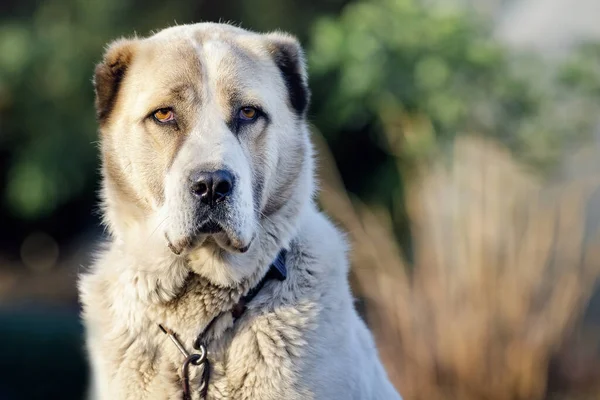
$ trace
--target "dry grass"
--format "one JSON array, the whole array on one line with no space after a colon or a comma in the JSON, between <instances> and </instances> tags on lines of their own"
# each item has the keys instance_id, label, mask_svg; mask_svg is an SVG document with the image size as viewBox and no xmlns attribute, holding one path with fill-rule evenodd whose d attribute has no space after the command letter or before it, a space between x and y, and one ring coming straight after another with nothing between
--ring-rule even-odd
<instances>
[{"instance_id":1,"label":"dry grass","mask_svg":"<svg viewBox=\"0 0 600 400\"><path fill-rule=\"evenodd\" d=\"M600 363L591 355L598 336L587 337L580 321L600 273L600 239L597 226L590 223L589 203L599 185L595 178L572 177L552 186L541 184L498 146L482 140L464 138L455 143L452 157L419 167L409 183L406 200L414 249L414 263L409 265L399 250L391 225L392 218L384 210L366 206L348 197L322 142L318 143L321 167L322 205L331 216L345 227L353 246L353 278L357 292L365 301L367 319L375 334L382 357L390 375L407 400L481 400L575 398L583 393L599 399ZM551 392L560 392L560 397L551 397Z\"/></svg>"}]
</instances>

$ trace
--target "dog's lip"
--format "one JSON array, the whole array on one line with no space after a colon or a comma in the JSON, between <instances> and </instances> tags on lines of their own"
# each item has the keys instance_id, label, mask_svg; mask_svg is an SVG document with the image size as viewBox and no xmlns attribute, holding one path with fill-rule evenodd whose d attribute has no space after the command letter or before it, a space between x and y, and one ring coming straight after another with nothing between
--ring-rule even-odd
<instances>
[{"instance_id":1,"label":"dog's lip","mask_svg":"<svg viewBox=\"0 0 600 400\"><path fill-rule=\"evenodd\" d=\"M189 245L189 240L186 239L177 243L173 243L166 232L165 233L164 235L167 242L168 247L174 254L179 256Z\"/></svg>"},{"instance_id":2,"label":"dog's lip","mask_svg":"<svg viewBox=\"0 0 600 400\"><path fill-rule=\"evenodd\" d=\"M246 253L250 248L253 243L255 237L253 236L246 246L240 248L236 248L237 251L241 253Z\"/></svg>"},{"instance_id":3,"label":"dog's lip","mask_svg":"<svg viewBox=\"0 0 600 400\"><path fill-rule=\"evenodd\" d=\"M172 253L178 256L190 249L201 245L208 240L213 242L224 250L228 250L242 254L248 252L254 241L255 235L246 243L242 242L241 238L231 235L231 232L218 222L213 220L208 220L200 225L194 234L176 241L172 241L169 237L167 233L164 234L168 247Z\"/></svg>"}]
</instances>

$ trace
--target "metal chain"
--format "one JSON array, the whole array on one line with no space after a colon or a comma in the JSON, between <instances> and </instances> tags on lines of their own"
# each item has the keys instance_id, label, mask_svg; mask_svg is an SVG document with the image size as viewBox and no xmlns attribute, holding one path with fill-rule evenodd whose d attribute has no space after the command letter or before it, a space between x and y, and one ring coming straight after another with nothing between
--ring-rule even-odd
<instances>
[{"instance_id":1,"label":"metal chain","mask_svg":"<svg viewBox=\"0 0 600 400\"><path fill-rule=\"evenodd\" d=\"M206 346L200 342L197 348L201 353L190 353L186 350L178 339L173 331L159 324L160 329L167 335L184 357L181 369L183 400L191 400L191 393L189 381L189 365L197 366L202 368L202 374L199 391L200 391L200 398L205 400L208 387L209 369L209 362L207 356L208 355Z\"/></svg>"},{"instance_id":2,"label":"metal chain","mask_svg":"<svg viewBox=\"0 0 600 400\"><path fill-rule=\"evenodd\" d=\"M203 344L200 348L201 354L194 353L187 356L184 361L181 368L183 399L186 400L191 400L191 392L189 382L189 368L190 364L202 367L202 374L199 391L201 399L205 399L208 386L209 363L207 357L207 352L205 347Z\"/></svg>"}]
</instances>

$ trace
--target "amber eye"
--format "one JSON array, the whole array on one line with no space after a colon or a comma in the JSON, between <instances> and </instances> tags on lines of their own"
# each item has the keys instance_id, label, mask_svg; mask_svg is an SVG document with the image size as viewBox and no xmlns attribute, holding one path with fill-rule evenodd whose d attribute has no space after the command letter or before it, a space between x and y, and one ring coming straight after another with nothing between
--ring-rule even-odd
<instances>
[{"instance_id":1,"label":"amber eye","mask_svg":"<svg viewBox=\"0 0 600 400\"><path fill-rule=\"evenodd\" d=\"M251 121L255 120L258 116L258 112L256 108L252 107L242 107L239 112L239 119L243 121Z\"/></svg>"},{"instance_id":2,"label":"amber eye","mask_svg":"<svg viewBox=\"0 0 600 400\"><path fill-rule=\"evenodd\" d=\"M164 108L158 110L154 112L153 116L155 120L162 123L166 123L175 120L174 111L169 108Z\"/></svg>"}]
</instances>

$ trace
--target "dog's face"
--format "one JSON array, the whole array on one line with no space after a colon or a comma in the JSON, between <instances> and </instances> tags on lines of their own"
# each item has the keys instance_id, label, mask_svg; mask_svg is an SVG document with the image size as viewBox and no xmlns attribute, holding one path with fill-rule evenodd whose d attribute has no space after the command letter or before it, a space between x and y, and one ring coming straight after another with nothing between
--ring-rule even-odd
<instances>
[{"instance_id":1,"label":"dog's face","mask_svg":"<svg viewBox=\"0 0 600 400\"><path fill-rule=\"evenodd\" d=\"M135 235L160 235L173 254L185 254L202 247L240 255L251 249L258 236L266 234L264 225L280 218L292 219L312 190L306 183L311 181L310 152L305 116L309 97L302 51L295 39L281 34L260 35L227 25L215 24L198 24L167 29L150 38L118 41L110 46L102 63L97 67L95 79L97 112L101 133L104 183L103 192L108 224L115 235L127 241L128 231Z\"/></svg>"}]
</instances>

